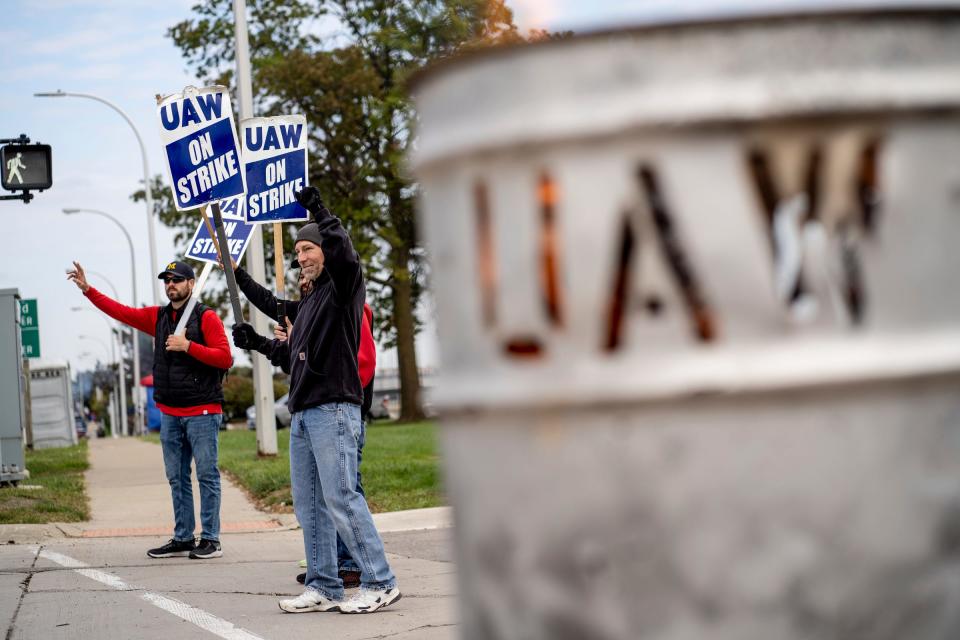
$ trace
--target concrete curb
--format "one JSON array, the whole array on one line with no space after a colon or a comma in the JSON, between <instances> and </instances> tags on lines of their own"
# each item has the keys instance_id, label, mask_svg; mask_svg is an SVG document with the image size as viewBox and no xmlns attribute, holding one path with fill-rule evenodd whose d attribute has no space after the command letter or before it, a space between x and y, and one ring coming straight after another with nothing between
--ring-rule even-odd
<instances>
[{"instance_id":1,"label":"concrete curb","mask_svg":"<svg viewBox=\"0 0 960 640\"><path fill-rule=\"evenodd\" d=\"M374 523L380 533L445 528L453 527L452 508L448 506L437 507L373 514Z\"/></svg>"},{"instance_id":2,"label":"concrete curb","mask_svg":"<svg viewBox=\"0 0 960 640\"><path fill-rule=\"evenodd\" d=\"M119 529L91 529L88 523L47 523L43 524L12 524L0 525L0 543L17 544L63 538L155 537L170 534L171 524ZM445 528L453 527L452 508L446 506L373 514L374 521L380 533L388 533ZM270 520L262 522L225 523L221 526L224 534L266 533L294 530L300 528L294 514L271 514Z\"/></svg>"}]
</instances>

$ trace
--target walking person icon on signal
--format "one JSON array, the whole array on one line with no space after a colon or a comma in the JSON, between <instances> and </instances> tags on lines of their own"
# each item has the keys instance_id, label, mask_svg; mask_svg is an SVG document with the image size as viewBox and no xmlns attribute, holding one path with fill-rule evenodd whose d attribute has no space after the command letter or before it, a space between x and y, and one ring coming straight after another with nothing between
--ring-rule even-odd
<instances>
[{"instance_id":1,"label":"walking person icon on signal","mask_svg":"<svg viewBox=\"0 0 960 640\"><path fill-rule=\"evenodd\" d=\"M19 184L23 184L24 181L20 169L26 169L26 165L22 162L22 153L18 152L15 157L7 161L8 177L6 182L12 185L15 175Z\"/></svg>"}]
</instances>

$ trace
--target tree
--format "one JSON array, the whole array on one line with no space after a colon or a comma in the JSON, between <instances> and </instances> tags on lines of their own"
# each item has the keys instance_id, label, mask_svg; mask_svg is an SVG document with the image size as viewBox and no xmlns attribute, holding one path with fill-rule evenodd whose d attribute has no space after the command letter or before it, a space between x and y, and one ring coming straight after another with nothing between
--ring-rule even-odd
<instances>
[{"instance_id":1,"label":"tree","mask_svg":"<svg viewBox=\"0 0 960 640\"><path fill-rule=\"evenodd\" d=\"M408 78L433 60L482 46L523 42L504 0L248 0L248 23L253 84L258 115L305 114L310 128L309 182L319 188L329 207L344 221L365 266L369 300L375 311L377 336L386 344L397 348L401 387L402 420L422 419L419 378L414 344L419 325L416 310L423 290L425 275L424 252L418 240L414 208L417 187L403 171L403 159L414 138L410 128L415 116L404 87ZM232 2L228 0L199 0L192 17L170 28L169 34L197 75L206 82L232 85L234 62ZM317 25L339 24L340 32L325 40L315 35Z\"/></svg>"}]
</instances>

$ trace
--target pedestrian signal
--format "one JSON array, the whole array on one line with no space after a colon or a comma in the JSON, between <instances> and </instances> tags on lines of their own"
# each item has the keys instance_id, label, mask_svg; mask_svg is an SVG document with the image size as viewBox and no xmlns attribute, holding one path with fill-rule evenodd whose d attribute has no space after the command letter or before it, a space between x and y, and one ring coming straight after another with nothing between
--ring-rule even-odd
<instances>
[{"instance_id":1,"label":"pedestrian signal","mask_svg":"<svg viewBox=\"0 0 960 640\"><path fill-rule=\"evenodd\" d=\"M0 148L0 170L2 174L0 184L5 189L10 191L27 190L41 190L49 189L52 185L52 154L50 145L42 144L8 144Z\"/></svg>"}]
</instances>

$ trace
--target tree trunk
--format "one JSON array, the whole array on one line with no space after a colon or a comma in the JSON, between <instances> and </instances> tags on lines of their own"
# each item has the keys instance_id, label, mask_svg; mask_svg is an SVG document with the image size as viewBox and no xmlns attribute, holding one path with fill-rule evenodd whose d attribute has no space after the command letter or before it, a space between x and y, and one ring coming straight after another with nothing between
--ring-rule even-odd
<instances>
[{"instance_id":1,"label":"tree trunk","mask_svg":"<svg viewBox=\"0 0 960 640\"><path fill-rule=\"evenodd\" d=\"M408 251L404 248L394 248L392 259L393 267L392 290L393 312L396 331L401 405L400 422L415 421L425 419L420 396L420 383L415 346L415 330L414 311L412 303Z\"/></svg>"}]
</instances>

